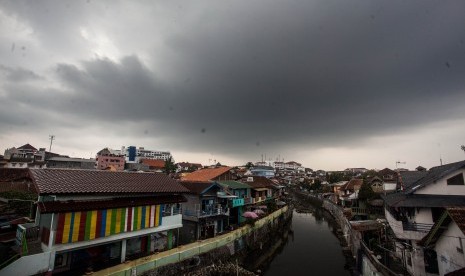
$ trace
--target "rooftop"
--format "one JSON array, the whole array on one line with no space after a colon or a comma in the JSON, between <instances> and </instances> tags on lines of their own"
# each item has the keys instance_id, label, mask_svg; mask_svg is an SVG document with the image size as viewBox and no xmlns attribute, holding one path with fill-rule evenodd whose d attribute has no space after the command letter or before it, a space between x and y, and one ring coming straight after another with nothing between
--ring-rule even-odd
<instances>
[{"instance_id":1,"label":"rooftop","mask_svg":"<svg viewBox=\"0 0 465 276\"><path fill-rule=\"evenodd\" d=\"M166 175L161 173L118 172L95 170L80 170L58 169L30 169L30 175L39 194L97 194L142 193L182 193L189 192L184 187Z\"/></svg>"},{"instance_id":2,"label":"rooftop","mask_svg":"<svg viewBox=\"0 0 465 276\"><path fill-rule=\"evenodd\" d=\"M225 167L207 168L192 172L182 178L182 181L199 182L203 182L212 180L221 175L231 170L231 167Z\"/></svg>"}]
</instances>

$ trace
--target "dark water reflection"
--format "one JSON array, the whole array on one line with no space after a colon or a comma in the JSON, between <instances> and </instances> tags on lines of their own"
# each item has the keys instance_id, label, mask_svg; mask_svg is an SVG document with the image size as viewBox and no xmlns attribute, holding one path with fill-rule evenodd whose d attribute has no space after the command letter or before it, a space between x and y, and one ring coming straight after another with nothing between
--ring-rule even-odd
<instances>
[{"instance_id":1,"label":"dark water reflection","mask_svg":"<svg viewBox=\"0 0 465 276\"><path fill-rule=\"evenodd\" d=\"M293 216L292 227L293 233L290 233L287 240L283 246L277 253L265 269L264 274L268 276L279 275L351 275L349 271L344 269L345 259L339 241L332 231L333 227L329 221L325 219L321 210L316 210L312 213L300 213L294 212Z\"/></svg>"}]
</instances>

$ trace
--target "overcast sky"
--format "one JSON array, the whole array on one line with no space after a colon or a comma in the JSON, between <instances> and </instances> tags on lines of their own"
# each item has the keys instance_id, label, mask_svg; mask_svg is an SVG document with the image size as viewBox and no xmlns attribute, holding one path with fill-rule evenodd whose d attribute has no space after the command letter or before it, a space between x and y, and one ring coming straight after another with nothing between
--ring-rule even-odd
<instances>
[{"instance_id":1,"label":"overcast sky","mask_svg":"<svg viewBox=\"0 0 465 276\"><path fill-rule=\"evenodd\" d=\"M105 147L118 148L131 145L171 151L176 161L199 162L206 165L213 160L230 165L239 165L249 161L258 161L266 154L266 159L302 162L304 166L316 169L337 170L349 167L395 168L397 161L407 162L399 166L412 169L419 165L426 167L452 162L465 159L465 153L459 148L465 141L465 1L356 1L334 0L272 1L268 0L224 1L16 1L0 1L0 150L29 143L36 147L49 147L49 134L55 134L52 151L78 157L94 157L96 152Z\"/></svg>"}]
</instances>

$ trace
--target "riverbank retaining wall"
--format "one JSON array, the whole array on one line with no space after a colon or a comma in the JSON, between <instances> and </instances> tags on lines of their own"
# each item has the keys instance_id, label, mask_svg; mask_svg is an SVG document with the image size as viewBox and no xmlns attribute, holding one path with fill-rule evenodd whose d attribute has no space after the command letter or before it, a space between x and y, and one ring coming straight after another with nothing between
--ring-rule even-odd
<instances>
[{"instance_id":1,"label":"riverbank retaining wall","mask_svg":"<svg viewBox=\"0 0 465 276\"><path fill-rule=\"evenodd\" d=\"M197 267L203 264L211 265L212 261L225 260L249 247L253 248L261 245L261 238L267 236L265 232L277 230L281 224L292 216L292 208L285 206L261 219L225 234L212 238L177 247L171 250L158 253L92 273L95 275L111 275L115 276L140 275L146 274L155 275L175 275L180 273L193 267Z\"/></svg>"},{"instance_id":2,"label":"riverbank retaining wall","mask_svg":"<svg viewBox=\"0 0 465 276\"><path fill-rule=\"evenodd\" d=\"M387 275L391 276L398 275L380 262L372 253L368 248L363 241L361 232L353 230L349 221L344 214L342 207L335 204L332 201L314 196L311 196L313 200L317 199L322 202L321 207L330 213L334 218L340 227L341 229L343 238L351 252L353 257L356 261L357 265L357 270L365 275Z\"/></svg>"}]
</instances>

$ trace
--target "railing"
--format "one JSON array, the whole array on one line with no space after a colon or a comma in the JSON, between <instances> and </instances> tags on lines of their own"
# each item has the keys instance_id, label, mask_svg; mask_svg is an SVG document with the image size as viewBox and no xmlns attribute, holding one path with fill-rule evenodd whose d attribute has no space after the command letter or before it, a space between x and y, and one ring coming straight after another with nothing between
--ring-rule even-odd
<instances>
[{"instance_id":1,"label":"railing","mask_svg":"<svg viewBox=\"0 0 465 276\"><path fill-rule=\"evenodd\" d=\"M431 229L433 225L433 224L418 223L402 222L403 230L406 231L410 231L425 232L429 232Z\"/></svg>"},{"instance_id":2,"label":"railing","mask_svg":"<svg viewBox=\"0 0 465 276\"><path fill-rule=\"evenodd\" d=\"M356 207L352 207L351 210L352 214L359 215L366 215L368 214L368 210L365 208Z\"/></svg>"},{"instance_id":3,"label":"railing","mask_svg":"<svg viewBox=\"0 0 465 276\"><path fill-rule=\"evenodd\" d=\"M171 208L167 208L169 209L165 209L162 214L163 217L176 215L181 214L182 214L182 209L180 208L173 208L173 211L171 211Z\"/></svg>"},{"instance_id":4,"label":"railing","mask_svg":"<svg viewBox=\"0 0 465 276\"><path fill-rule=\"evenodd\" d=\"M372 250L371 252L363 241L360 242L361 248L361 249L364 254L368 259L373 266L375 266L376 269L381 272L382 275L396 276L399 275L384 265L374 256Z\"/></svg>"},{"instance_id":5,"label":"railing","mask_svg":"<svg viewBox=\"0 0 465 276\"><path fill-rule=\"evenodd\" d=\"M17 229L16 236L16 240L18 245L22 244L24 238L25 236L26 241L31 242L29 241L34 241L38 240L39 234L39 227L37 226L33 223L28 223L24 224L19 224Z\"/></svg>"},{"instance_id":6,"label":"railing","mask_svg":"<svg viewBox=\"0 0 465 276\"><path fill-rule=\"evenodd\" d=\"M244 203L245 205L249 204L253 204L253 198L249 197L245 197L244 199Z\"/></svg>"},{"instance_id":7,"label":"railing","mask_svg":"<svg viewBox=\"0 0 465 276\"><path fill-rule=\"evenodd\" d=\"M187 209L183 211L183 214L187 216L200 217L198 218L205 217L219 215L229 215L229 209L227 208L212 208L214 209L200 210L191 210Z\"/></svg>"}]
</instances>

